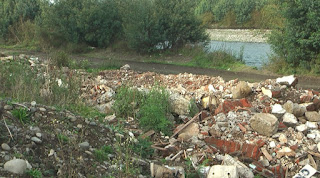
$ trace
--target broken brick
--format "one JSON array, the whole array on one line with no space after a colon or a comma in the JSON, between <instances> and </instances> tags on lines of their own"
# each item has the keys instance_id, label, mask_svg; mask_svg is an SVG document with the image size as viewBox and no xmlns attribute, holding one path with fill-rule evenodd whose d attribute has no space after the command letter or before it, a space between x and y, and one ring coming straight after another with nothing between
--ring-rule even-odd
<instances>
[{"instance_id":1,"label":"broken brick","mask_svg":"<svg viewBox=\"0 0 320 178\"><path fill-rule=\"evenodd\" d=\"M230 111L231 111L237 108L238 107L249 107L253 106L248 102L248 100L244 98L243 99L237 100L226 100L218 106L219 107L215 110L215 114L224 113L226 114L227 113Z\"/></svg>"}]
</instances>

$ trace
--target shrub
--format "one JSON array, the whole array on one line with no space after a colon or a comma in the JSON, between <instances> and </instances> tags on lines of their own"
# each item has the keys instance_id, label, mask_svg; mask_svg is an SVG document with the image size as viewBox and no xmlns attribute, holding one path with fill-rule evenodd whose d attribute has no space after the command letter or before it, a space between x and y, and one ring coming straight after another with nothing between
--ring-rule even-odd
<instances>
[{"instance_id":1,"label":"shrub","mask_svg":"<svg viewBox=\"0 0 320 178\"><path fill-rule=\"evenodd\" d=\"M60 67L58 68L65 67L71 67L72 61L68 54L66 52L62 51L57 51L52 54L51 55L51 63L55 66Z\"/></svg>"},{"instance_id":2,"label":"shrub","mask_svg":"<svg viewBox=\"0 0 320 178\"><path fill-rule=\"evenodd\" d=\"M123 6L122 12L124 27L124 33L130 47L140 52L152 52L158 50L166 50L170 48L178 48L187 43L194 43L203 41L207 39L205 32L205 28L201 25L201 21L192 13L194 2L183 0L179 1L165 0L158 0L154 1L146 0L138 0L134 1L126 0Z\"/></svg>"},{"instance_id":3,"label":"shrub","mask_svg":"<svg viewBox=\"0 0 320 178\"><path fill-rule=\"evenodd\" d=\"M152 142L147 139L143 139L139 138L137 143L134 143L132 146L132 148L133 152L139 155L143 158L149 158L153 155L154 151L151 147L152 143Z\"/></svg>"},{"instance_id":4,"label":"shrub","mask_svg":"<svg viewBox=\"0 0 320 178\"><path fill-rule=\"evenodd\" d=\"M102 162L108 160L109 156L108 158L108 154L110 154L114 153L114 152L111 146L104 146L106 145L102 146L100 149L96 149L94 152L95 159L100 162Z\"/></svg>"},{"instance_id":5,"label":"shrub","mask_svg":"<svg viewBox=\"0 0 320 178\"><path fill-rule=\"evenodd\" d=\"M143 97L144 97L143 94L136 89L129 88L128 86L121 86L117 91L115 98L115 102L113 106L113 108L115 112L116 115L120 117L124 117L135 116L137 110L141 104Z\"/></svg>"},{"instance_id":6,"label":"shrub","mask_svg":"<svg viewBox=\"0 0 320 178\"><path fill-rule=\"evenodd\" d=\"M255 7L255 0L236 0L235 2L235 6L236 20L237 24L242 24L246 22L251 19L251 14Z\"/></svg>"},{"instance_id":7,"label":"shrub","mask_svg":"<svg viewBox=\"0 0 320 178\"><path fill-rule=\"evenodd\" d=\"M139 111L140 116L139 121L139 125L145 130L149 130L154 129L152 130L160 131L167 135L171 133L172 123L168 120L167 115L170 111L169 98L169 94L164 90L166 89L161 89L158 87L154 87L147 95L145 100Z\"/></svg>"},{"instance_id":8,"label":"shrub","mask_svg":"<svg viewBox=\"0 0 320 178\"><path fill-rule=\"evenodd\" d=\"M310 65L312 61L316 59L319 54L320 46L320 26L318 22L318 18L320 15L320 2L311 0L297 0L295 1L285 0L283 4L284 9L283 10L284 16L286 19L285 26L277 30L273 30L272 35L270 39L271 46L278 56L280 58L285 60L287 64L290 64L289 68L290 67L296 68L301 67L305 68L306 70L310 70Z\"/></svg>"}]
</instances>

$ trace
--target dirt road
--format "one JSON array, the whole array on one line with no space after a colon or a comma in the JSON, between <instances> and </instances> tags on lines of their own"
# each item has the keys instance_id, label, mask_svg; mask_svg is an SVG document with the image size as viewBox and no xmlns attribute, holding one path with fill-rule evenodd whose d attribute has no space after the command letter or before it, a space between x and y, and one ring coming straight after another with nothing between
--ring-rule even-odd
<instances>
[{"instance_id":1,"label":"dirt road","mask_svg":"<svg viewBox=\"0 0 320 178\"><path fill-rule=\"evenodd\" d=\"M230 80L238 78L240 80L252 82L259 82L268 79L275 79L281 75L272 74L272 75L261 73L260 75L258 72L254 73L244 71L240 72L226 71L225 70L211 69L196 67L180 66L168 64L150 63L140 62L138 61L124 60L119 61L123 64L129 64L132 70L140 71L144 72L148 71L166 74L190 73L203 75L216 76L220 76L226 80ZM298 88L320 90L320 77L310 77L298 76L299 82L297 86ZM71 58L80 59L86 59L90 62L92 67L96 67L100 66L107 59L104 57L86 57L75 55ZM20 53L42 57L46 57L46 54L39 52L19 50L14 50L0 49L0 53L3 52L8 54L12 53L16 54L20 54Z\"/></svg>"}]
</instances>

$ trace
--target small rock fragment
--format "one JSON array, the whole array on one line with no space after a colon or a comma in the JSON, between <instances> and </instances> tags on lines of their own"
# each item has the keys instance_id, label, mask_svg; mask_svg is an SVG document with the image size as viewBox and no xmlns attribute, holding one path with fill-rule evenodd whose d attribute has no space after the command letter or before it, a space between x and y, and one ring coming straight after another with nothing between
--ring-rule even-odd
<instances>
[{"instance_id":1,"label":"small rock fragment","mask_svg":"<svg viewBox=\"0 0 320 178\"><path fill-rule=\"evenodd\" d=\"M232 95L234 99L239 99L244 98L251 94L252 93L252 89L251 88L248 84L247 82L241 81L237 84L237 86L232 91Z\"/></svg>"},{"instance_id":2,"label":"small rock fragment","mask_svg":"<svg viewBox=\"0 0 320 178\"><path fill-rule=\"evenodd\" d=\"M25 160L19 159L14 159L9 161L4 164L4 169L9 172L17 174L24 174L27 168L27 164Z\"/></svg>"},{"instance_id":3,"label":"small rock fragment","mask_svg":"<svg viewBox=\"0 0 320 178\"><path fill-rule=\"evenodd\" d=\"M257 132L262 135L271 136L277 132L279 123L278 119L273 115L272 114L264 113L257 113L259 114L255 114L250 120L250 126Z\"/></svg>"},{"instance_id":4,"label":"small rock fragment","mask_svg":"<svg viewBox=\"0 0 320 178\"><path fill-rule=\"evenodd\" d=\"M83 142L79 144L79 147L82 149L88 149L90 146L91 145L87 142Z\"/></svg>"},{"instance_id":5,"label":"small rock fragment","mask_svg":"<svg viewBox=\"0 0 320 178\"><path fill-rule=\"evenodd\" d=\"M6 143L2 143L4 144L1 144L1 148L6 151L10 151L11 150L10 146Z\"/></svg>"},{"instance_id":6,"label":"small rock fragment","mask_svg":"<svg viewBox=\"0 0 320 178\"><path fill-rule=\"evenodd\" d=\"M36 143L42 143L42 140L37 137L32 137L31 140Z\"/></svg>"},{"instance_id":7,"label":"small rock fragment","mask_svg":"<svg viewBox=\"0 0 320 178\"><path fill-rule=\"evenodd\" d=\"M308 111L304 113L306 114L305 115L308 121L315 122L319 122L320 120L320 114L315 111Z\"/></svg>"},{"instance_id":8,"label":"small rock fragment","mask_svg":"<svg viewBox=\"0 0 320 178\"><path fill-rule=\"evenodd\" d=\"M288 126L292 126L290 127L297 125L298 123L297 119L293 114L289 113L285 113L283 117L283 123Z\"/></svg>"}]
</instances>

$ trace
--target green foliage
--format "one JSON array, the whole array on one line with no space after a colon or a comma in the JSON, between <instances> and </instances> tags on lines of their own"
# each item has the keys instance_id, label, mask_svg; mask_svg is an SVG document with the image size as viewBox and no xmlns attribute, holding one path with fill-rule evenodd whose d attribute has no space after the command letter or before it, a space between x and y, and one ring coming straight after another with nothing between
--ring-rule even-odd
<instances>
[{"instance_id":1,"label":"green foliage","mask_svg":"<svg viewBox=\"0 0 320 178\"><path fill-rule=\"evenodd\" d=\"M297 1L284 0L283 4L283 13L286 20L284 27L274 30L270 39L270 42L274 51L278 55L279 59L283 59L287 63L289 68L302 68L306 70L311 70L314 64L318 64L319 57L320 51L320 26L319 22L320 18L320 2L311 0L295 0Z\"/></svg>"},{"instance_id":2,"label":"green foliage","mask_svg":"<svg viewBox=\"0 0 320 178\"><path fill-rule=\"evenodd\" d=\"M237 55L240 57L236 57L237 54L234 54L234 52L223 49L216 50L212 52L207 52L201 48L195 48L191 51L193 51L193 55L192 60L189 64L193 66L205 67L208 68L227 69L234 67L234 66L243 64L243 62L241 58L241 53Z\"/></svg>"},{"instance_id":3,"label":"green foliage","mask_svg":"<svg viewBox=\"0 0 320 178\"><path fill-rule=\"evenodd\" d=\"M172 127L172 123L168 120L167 115L170 111L169 96L168 92L164 90L166 89L155 87L148 93L147 92L146 98L143 104L140 109L139 114L140 114L139 123L142 129L146 130L150 130L152 129L158 131L160 131L167 135L169 135L171 131Z\"/></svg>"},{"instance_id":4,"label":"green foliage","mask_svg":"<svg viewBox=\"0 0 320 178\"><path fill-rule=\"evenodd\" d=\"M70 67L72 62L71 58L69 56L66 52L62 51L57 51L52 54L51 55L51 62L54 66L58 66L59 68L64 67Z\"/></svg>"},{"instance_id":5,"label":"green foliage","mask_svg":"<svg viewBox=\"0 0 320 178\"><path fill-rule=\"evenodd\" d=\"M152 142L147 139L143 139L139 138L137 143L134 143L132 147L133 152L139 155L143 158L149 158L153 155L154 151L151 147L152 143Z\"/></svg>"},{"instance_id":6,"label":"green foliage","mask_svg":"<svg viewBox=\"0 0 320 178\"><path fill-rule=\"evenodd\" d=\"M227 13L233 9L234 5L234 0L218 0L218 2L216 4L213 8L213 13L215 17L216 21L220 21L224 18Z\"/></svg>"},{"instance_id":7,"label":"green foliage","mask_svg":"<svg viewBox=\"0 0 320 178\"><path fill-rule=\"evenodd\" d=\"M236 0L235 3L236 23L237 22L238 24L242 24L246 22L250 19L251 19L251 14L255 7L255 1L257 0Z\"/></svg>"},{"instance_id":8,"label":"green foliage","mask_svg":"<svg viewBox=\"0 0 320 178\"><path fill-rule=\"evenodd\" d=\"M114 111L117 116L122 117L135 116L136 111L140 105L144 97L143 94L136 89L129 88L128 86L122 86L117 90L115 98L115 102L113 106Z\"/></svg>"},{"instance_id":9,"label":"green foliage","mask_svg":"<svg viewBox=\"0 0 320 178\"><path fill-rule=\"evenodd\" d=\"M47 42L49 46L56 47L65 46L66 42L77 44L85 43L89 45L100 47L108 46L116 37L121 30L121 21L118 13L118 9L116 5L116 1L112 0L95 1L89 0L80 1L78 0L61 0L52 4L48 1L42 4L42 12L41 17L38 22L41 27L41 31L40 35L42 39L43 43Z\"/></svg>"},{"instance_id":10,"label":"green foliage","mask_svg":"<svg viewBox=\"0 0 320 178\"><path fill-rule=\"evenodd\" d=\"M11 33L11 35L15 35L16 31L11 30L10 32L9 27L13 26L19 23L23 23L27 21L33 21L40 12L39 0L2 0L0 3L0 38L3 38L4 40L8 40L9 34Z\"/></svg>"},{"instance_id":11,"label":"green foliage","mask_svg":"<svg viewBox=\"0 0 320 178\"><path fill-rule=\"evenodd\" d=\"M64 144L69 142L69 137L63 134L60 134L60 132L57 136L58 139L60 143Z\"/></svg>"},{"instance_id":12,"label":"green foliage","mask_svg":"<svg viewBox=\"0 0 320 178\"><path fill-rule=\"evenodd\" d=\"M27 175L28 175L33 178L42 178L43 176L41 171L37 169L32 169L27 171Z\"/></svg>"},{"instance_id":13,"label":"green foliage","mask_svg":"<svg viewBox=\"0 0 320 178\"><path fill-rule=\"evenodd\" d=\"M186 0L177 1L167 0L158 0L154 1L146 0L140 0L132 1L128 0L123 2L122 7L123 7L122 11L124 31L125 36L128 41L129 47L141 52L152 52L158 50L165 50L171 48L178 48L189 42L191 43L200 42L206 40L205 29L201 26L201 22L192 12L194 3Z\"/></svg>"},{"instance_id":14,"label":"green foliage","mask_svg":"<svg viewBox=\"0 0 320 178\"><path fill-rule=\"evenodd\" d=\"M25 108L17 108L19 109L15 109L12 111L12 115L16 118L20 120L19 121L23 124L27 123L28 121L29 116L28 114L28 110Z\"/></svg>"},{"instance_id":15,"label":"green foliage","mask_svg":"<svg viewBox=\"0 0 320 178\"><path fill-rule=\"evenodd\" d=\"M106 145L102 146L100 149L96 149L94 152L95 159L100 162L102 162L108 160L109 156L108 158L108 154L110 154L114 153L113 148L110 146L104 146Z\"/></svg>"},{"instance_id":16,"label":"green foliage","mask_svg":"<svg viewBox=\"0 0 320 178\"><path fill-rule=\"evenodd\" d=\"M199 108L197 106L195 98L192 98L190 101L189 108L189 112L190 110L189 114L192 118L193 117L199 112Z\"/></svg>"}]
</instances>

